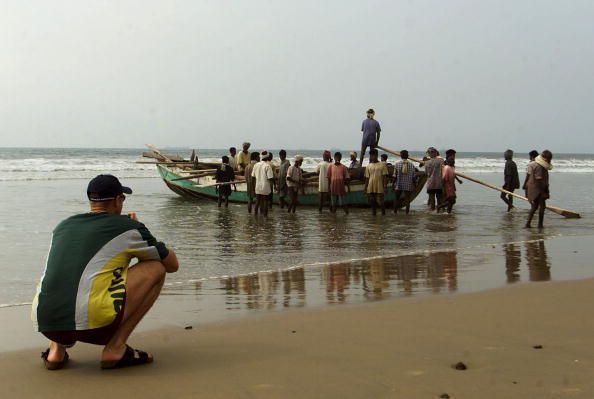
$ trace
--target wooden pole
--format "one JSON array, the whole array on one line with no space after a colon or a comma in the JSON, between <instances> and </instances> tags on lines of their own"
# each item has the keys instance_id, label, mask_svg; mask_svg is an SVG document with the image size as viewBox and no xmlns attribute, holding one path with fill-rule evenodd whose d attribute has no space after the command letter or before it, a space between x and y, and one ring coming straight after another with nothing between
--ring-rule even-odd
<instances>
[{"instance_id":1,"label":"wooden pole","mask_svg":"<svg viewBox=\"0 0 594 399\"><path fill-rule=\"evenodd\" d=\"M461 173L456 172L456 176L458 176L465 179L481 185L495 190L529 202L528 198L511 192L501 188L482 181L466 175ZM579 218L581 217L579 213L569 210L548 205L547 204L546 208L551 211L567 218ZM381 146L377 146L377 148L394 155L399 156L401 155L395 151L386 148ZM423 161L410 157L408 158L416 162L421 162Z\"/></svg>"},{"instance_id":2,"label":"wooden pole","mask_svg":"<svg viewBox=\"0 0 594 399\"><path fill-rule=\"evenodd\" d=\"M136 161L137 164L145 164L164 165L179 165L192 166L193 164L194 163L188 162L170 162L156 161L158 162L150 161Z\"/></svg>"},{"instance_id":3,"label":"wooden pole","mask_svg":"<svg viewBox=\"0 0 594 399\"><path fill-rule=\"evenodd\" d=\"M196 185L197 187L202 188L219 186L228 185L232 185L245 183L245 181L234 181L230 182L225 182L217 183L202 185Z\"/></svg>"}]
</instances>

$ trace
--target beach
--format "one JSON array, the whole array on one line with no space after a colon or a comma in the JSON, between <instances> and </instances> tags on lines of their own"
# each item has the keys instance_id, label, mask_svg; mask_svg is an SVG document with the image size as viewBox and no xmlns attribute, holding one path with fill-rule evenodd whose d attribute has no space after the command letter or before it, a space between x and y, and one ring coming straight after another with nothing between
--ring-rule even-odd
<instances>
[{"instance_id":1,"label":"beach","mask_svg":"<svg viewBox=\"0 0 594 399\"><path fill-rule=\"evenodd\" d=\"M212 202L185 200L170 192L146 165L135 166L136 151L97 152L90 150L46 151L45 159L26 151L15 162L24 169L6 171L1 186L0 238L5 254L5 277L0 280L0 317L4 326L0 333L0 398L127 395L160 398L292 398L360 397L461 398L592 397L594 393L590 377L593 371L591 290L594 286L593 200L590 191L592 157L567 156L553 176L553 203L580 211L583 219L567 219L547 212L544 230L522 228L528 212L524 203L508 214L497 193L468 182L458 188L459 201L451 216L427 213L424 193L413 203L411 215L370 216L370 209L352 209L351 215L331 214L304 207L293 217L275 207L267 219L248 216L245 206L235 204L220 210ZM112 167L134 191L126 203L158 238L175 248L181 262L180 272L168 276L161 296L133 336L129 344L154 353L156 362L149 366L110 372L99 370L99 348L81 344L70 350L72 361L64 371L46 372L38 355L48 344L33 328L29 319L30 301L42 270L53 227L62 219L88 209L84 191L88 178ZM462 154L463 171L493 184L500 184L499 161L489 154ZM460 361L469 369L456 371L451 366ZM309 162L317 160L311 151Z\"/></svg>"},{"instance_id":2,"label":"beach","mask_svg":"<svg viewBox=\"0 0 594 399\"><path fill-rule=\"evenodd\" d=\"M592 295L594 280L585 281L527 284L477 293L386 301L364 305L332 307L316 310L300 310L235 321L194 326L191 330L172 328L137 334L130 344L153 351L156 361L153 365L118 371L103 371L99 369L97 348L81 345L70 350L73 359L68 369L51 373L44 369L37 350L4 353L0 358L0 396L7 398L44 397L48 398L125 396L155 398L363 398L439 398L443 393L452 398L553 398L593 397L594 349L591 332L594 327ZM462 361L468 370L456 370L451 366Z\"/></svg>"}]
</instances>

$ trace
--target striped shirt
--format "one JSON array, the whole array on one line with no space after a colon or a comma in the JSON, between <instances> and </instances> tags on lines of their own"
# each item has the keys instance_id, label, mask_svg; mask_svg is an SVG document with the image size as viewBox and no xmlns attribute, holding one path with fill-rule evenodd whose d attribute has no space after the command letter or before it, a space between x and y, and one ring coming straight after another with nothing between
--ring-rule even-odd
<instances>
[{"instance_id":1,"label":"striped shirt","mask_svg":"<svg viewBox=\"0 0 594 399\"><path fill-rule=\"evenodd\" d=\"M87 213L73 216L61 222L54 230L44 273L38 286L37 293L32 306L32 319L39 332L84 330L100 328L111 324L122 309L126 291L126 277L131 260L135 258L141 261L165 259L169 252L163 243L157 241L143 224L122 215L103 213Z\"/></svg>"}]
</instances>

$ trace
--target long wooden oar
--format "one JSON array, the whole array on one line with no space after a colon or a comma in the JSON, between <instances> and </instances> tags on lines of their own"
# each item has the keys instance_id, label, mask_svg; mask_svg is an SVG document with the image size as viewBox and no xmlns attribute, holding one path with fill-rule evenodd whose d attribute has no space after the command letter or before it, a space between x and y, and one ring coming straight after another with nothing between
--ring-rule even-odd
<instances>
[{"instance_id":1,"label":"long wooden oar","mask_svg":"<svg viewBox=\"0 0 594 399\"><path fill-rule=\"evenodd\" d=\"M511 192L501 188L482 181L458 172L455 172L457 176L481 185L495 190L512 196L529 202L528 198ZM580 214L576 212L569 210L548 205L547 204L546 208L551 211L567 218L581 218ZM381 146L377 146L379 149L397 156L401 155L395 151L385 148ZM421 162L423 161L410 157L408 158L416 162Z\"/></svg>"},{"instance_id":2,"label":"long wooden oar","mask_svg":"<svg viewBox=\"0 0 594 399\"><path fill-rule=\"evenodd\" d=\"M220 186L229 185L233 185L245 183L245 181L233 181L229 182L223 182L210 184L200 185L196 185L196 187L202 188Z\"/></svg>"}]
</instances>

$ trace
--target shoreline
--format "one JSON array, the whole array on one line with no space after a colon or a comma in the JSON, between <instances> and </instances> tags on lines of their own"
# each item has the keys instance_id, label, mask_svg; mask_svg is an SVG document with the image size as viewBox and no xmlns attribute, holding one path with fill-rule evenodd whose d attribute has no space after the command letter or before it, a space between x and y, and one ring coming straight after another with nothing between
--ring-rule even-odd
<instances>
[{"instance_id":1,"label":"shoreline","mask_svg":"<svg viewBox=\"0 0 594 399\"><path fill-rule=\"evenodd\" d=\"M354 305L387 301L406 302L427 297L488 291L504 287L532 282L578 280L594 278L594 270L589 262L594 256L594 236L563 236L549 239L534 239L521 242L446 250L419 251L395 256L379 256L345 262L329 262L279 270L271 270L248 274L197 281L167 284L155 306L140 324L138 330L143 333L166 328L174 329L189 326L201 326L223 322L258 319L263 316L297 310L316 311L343 305ZM29 317L30 305L0 308L0 316L5 326L0 334L0 353L37 347L46 343L41 335L33 331Z\"/></svg>"},{"instance_id":2,"label":"shoreline","mask_svg":"<svg viewBox=\"0 0 594 399\"><path fill-rule=\"evenodd\" d=\"M594 393L594 383L591 378L594 362L591 333L594 328L592 293L594 278L588 280L524 284L474 293L423 297L273 313L263 317L211 323L189 329L169 328L135 334L130 344L153 352L157 361L152 365L110 372L98 370L99 348L80 344L70 350L73 361L68 369L50 373L43 368L37 349L4 353L0 358L2 396L14 398L43 396L51 398L69 394L92 398L104 397L106 388L114 392L154 397L365 397L397 397L436 398L446 392L453 398L588 397ZM464 371L455 370L450 366L460 360L469 367Z\"/></svg>"}]
</instances>

